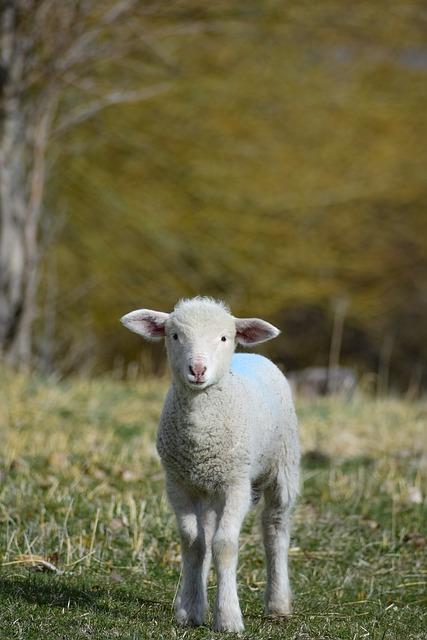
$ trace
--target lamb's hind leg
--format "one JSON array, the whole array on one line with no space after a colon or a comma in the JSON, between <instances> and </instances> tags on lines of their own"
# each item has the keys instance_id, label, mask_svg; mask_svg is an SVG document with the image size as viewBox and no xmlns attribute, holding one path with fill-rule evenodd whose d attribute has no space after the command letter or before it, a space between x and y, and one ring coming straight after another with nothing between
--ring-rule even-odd
<instances>
[{"instance_id":1,"label":"lamb's hind leg","mask_svg":"<svg viewBox=\"0 0 427 640\"><path fill-rule=\"evenodd\" d=\"M265 505L262 517L263 533L267 566L267 584L265 597L266 613L272 615L288 616L291 612L291 602L292 596L289 582L288 569L288 552L290 536L290 519L293 500L286 486L284 474L280 473L272 485L264 491Z\"/></svg>"},{"instance_id":2,"label":"lamb's hind leg","mask_svg":"<svg viewBox=\"0 0 427 640\"><path fill-rule=\"evenodd\" d=\"M196 626L204 623L208 612L207 589L207 581L211 559L211 543L215 525L215 512L207 507L202 501L191 496L182 488L168 482L168 495L175 512L181 537L182 572L180 588L175 603L175 614L177 622L183 625Z\"/></svg>"}]
</instances>

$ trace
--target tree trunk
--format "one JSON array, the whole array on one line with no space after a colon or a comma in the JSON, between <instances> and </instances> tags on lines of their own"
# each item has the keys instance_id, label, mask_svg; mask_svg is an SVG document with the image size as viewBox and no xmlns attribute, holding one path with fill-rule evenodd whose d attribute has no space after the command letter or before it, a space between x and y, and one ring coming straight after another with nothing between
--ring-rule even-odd
<instances>
[{"instance_id":1,"label":"tree trunk","mask_svg":"<svg viewBox=\"0 0 427 640\"><path fill-rule=\"evenodd\" d=\"M58 135L94 116L107 106L146 99L169 89L170 83L160 82L152 86L130 90L114 87L114 91L93 87L91 82L81 82L80 92L83 100L69 110L63 109L62 117L53 129L60 100L69 87L79 87L79 80L85 79L107 55L113 60L109 42L114 27L116 35L114 42L118 60L140 46L140 40L134 22L138 0L104 0L92 3L83 3L78 0L55 2L48 0L0 0L0 359L16 365L30 365L32 350L32 327L36 312L40 256L40 219L42 213L47 143L53 132Z\"/></svg>"},{"instance_id":2,"label":"tree trunk","mask_svg":"<svg viewBox=\"0 0 427 640\"><path fill-rule=\"evenodd\" d=\"M29 365L31 356L31 327L35 315L36 295L38 280L38 232L43 193L45 156L46 146L53 108L53 100L44 99L43 110L31 111L31 123L23 89L23 78L25 59L24 53L20 48L16 31L16 14L13 2L1 10L1 99L0 132L0 358L15 365Z\"/></svg>"},{"instance_id":3,"label":"tree trunk","mask_svg":"<svg viewBox=\"0 0 427 640\"><path fill-rule=\"evenodd\" d=\"M17 357L17 344L23 342L19 335L18 327L22 316L25 281L26 252L23 234L25 222L25 186L24 153L25 121L17 88L22 80L22 70L23 60L16 53L14 40L15 14L14 8L10 4L2 10L1 75L2 83L0 157L0 313L0 352L5 359L15 361Z\"/></svg>"},{"instance_id":4,"label":"tree trunk","mask_svg":"<svg viewBox=\"0 0 427 640\"><path fill-rule=\"evenodd\" d=\"M27 361L30 347L28 332L24 330L23 323L27 283L27 274L29 257L25 239L25 215L26 211L25 186L25 181L21 179L22 166L24 151L22 143L15 143L7 150L8 142L5 138L14 137L11 126L1 143L2 161L0 180L0 213L1 217L0 244L0 348L2 356L8 361L18 363Z\"/></svg>"}]
</instances>

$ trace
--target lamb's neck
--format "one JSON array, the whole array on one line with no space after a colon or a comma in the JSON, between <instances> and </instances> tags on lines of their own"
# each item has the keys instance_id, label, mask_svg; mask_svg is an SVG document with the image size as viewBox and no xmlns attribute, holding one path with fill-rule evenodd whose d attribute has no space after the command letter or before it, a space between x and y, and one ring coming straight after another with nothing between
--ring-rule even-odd
<instances>
[{"instance_id":1,"label":"lamb's neck","mask_svg":"<svg viewBox=\"0 0 427 640\"><path fill-rule=\"evenodd\" d=\"M174 392L174 402L178 407L182 417L190 417L196 415L210 414L220 406L225 409L229 395L230 384L229 376L226 376L218 382L200 391L191 389L179 382L175 381L172 384Z\"/></svg>"}]
</instances>

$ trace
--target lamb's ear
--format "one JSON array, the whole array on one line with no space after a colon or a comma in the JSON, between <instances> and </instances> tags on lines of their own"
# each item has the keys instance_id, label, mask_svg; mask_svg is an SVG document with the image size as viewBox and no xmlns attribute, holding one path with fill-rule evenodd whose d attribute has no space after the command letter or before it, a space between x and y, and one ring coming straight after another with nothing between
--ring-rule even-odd
<instances>
[{"instance_id":1,"label":"lamb's ear","mask_svg":"<svg viewBox=\"0 0 427 640\"><path fill-rule=\"evenodd\" d=\"M280 333L279 329L267 322L263 320L255 318L245 318L243 319L235 318L236 330L236 339L238 343L246 346L255 345L277 337Z\"/></svg>"},{"instance_id":2,"label":"lamb's ear","mask_svg":"<svg viewBox=\"0 0 427 640\"><path fill-rule=\"evenodd\" d=\"M140 309L131 312L123 316L120 321L130 330L143 336L146 340L155 341L162 339L165 335L165 323L169 315L166 313L145 309Z\"/></svg>"}]
</instances>

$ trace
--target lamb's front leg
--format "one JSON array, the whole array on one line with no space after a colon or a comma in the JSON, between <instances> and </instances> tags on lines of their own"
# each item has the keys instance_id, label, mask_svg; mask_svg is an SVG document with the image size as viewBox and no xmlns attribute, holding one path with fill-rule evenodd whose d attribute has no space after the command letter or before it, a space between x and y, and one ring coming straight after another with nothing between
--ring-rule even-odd
<instances>
[{"instance_id":1,"label":"lamb's front leg","mask_svg":"<svg viewBox=\"0 0 427 640\"><path fill-rule=\"evenodd\" d=\"M181 537L182 572L180 588L175 603L175 614L177 622L183 625L196 626L204 623L208 612L207 589L207 581L211 558L211 543L215 522L215 513L210 510L200 500L193 497L175 483L169 482L168 487L168 495L175 512Z\"/></svg>"},{"instance_id":2,"label":"lamb's front leg","mask_svg":"<svg viewBox=\"0 0 427 640\"><path fill-rule=\"evenodd\" d=\"M212 547L217 576L217 594L214 618L214 630L219 631L239 632L244 628L237 592L236 572L237 568L239 535L242 523L250 505L250 486L249 483L240 486L236 486L229 489L224 499L218 506L218 526L213 538Z\"/></svg>"}]
</instances>

